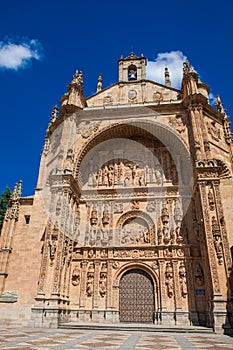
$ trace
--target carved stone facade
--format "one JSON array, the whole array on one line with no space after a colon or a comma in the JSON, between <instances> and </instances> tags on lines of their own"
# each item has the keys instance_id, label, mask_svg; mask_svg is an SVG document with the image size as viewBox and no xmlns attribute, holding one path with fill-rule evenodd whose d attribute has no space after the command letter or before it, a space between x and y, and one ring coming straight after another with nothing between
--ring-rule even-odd
<instances>
[{"instance_id":1,"label":"carved stone facade","mask_svg":"<svg viewBox=\"0 0 233 350\"><path fill-rule=\"evenodd\" d=\"M119 82L102 90L102 77L98 78L97 93L86 99L82 90L83 78L82 72L76 71L66 93L60 100L61 108L54 107L45 138L36 190L32 197L21 198L21 182L17 184L7 211L0 239L0 322L17 323L42 327L56 327L63 323L99 322L103 323L142 322L168 326L173 324L187 326L191 324L212 327L217 333L232 327L232 256L233 237L232 204L233 195L232 172L232 139L229 127L229 120L218 96L215 110L208 102L208 88L192 70L188 61L184 63L182 87L180 91L171 87L168 69L166 67L164 85L146 79L146 60L144 56L138 57L132 53L128 57L119 59ZM19 311L23 318L18 320Z\"/></svg>"}]
</instances>

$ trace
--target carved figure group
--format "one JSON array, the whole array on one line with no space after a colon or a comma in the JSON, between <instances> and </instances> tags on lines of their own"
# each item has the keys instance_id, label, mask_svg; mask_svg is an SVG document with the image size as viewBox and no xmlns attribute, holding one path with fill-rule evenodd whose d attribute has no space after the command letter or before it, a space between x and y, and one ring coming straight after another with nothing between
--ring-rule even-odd
<instances>
[{"instance_id":1,"label":"carved figure group","mask_svg":"<svg viewBox=\"0 0 233 350\"><path fill-rule=\"evenodd\" d=\"M143 167L138 164L131 162L122 162L124 161L117 162L117 161L105 165L96 172L89 175L88 185L92 187L112 187L115 185L119 186L132 187L132 186L139 187L145 186L150 183L153 183L157 185L162 185L163 181L163 176L161 167L159 165L154 168L151 168L148 166Z\"/></svg>"}]
</instances>

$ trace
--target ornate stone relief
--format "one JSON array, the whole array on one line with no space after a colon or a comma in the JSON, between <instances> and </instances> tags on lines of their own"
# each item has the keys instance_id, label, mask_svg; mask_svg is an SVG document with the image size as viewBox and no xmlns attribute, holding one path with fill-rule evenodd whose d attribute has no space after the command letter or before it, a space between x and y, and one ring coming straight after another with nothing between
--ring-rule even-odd
<instances>
[{"instance_id":1,"label":"ornate stone relief","mask_svg":"<svg viewBox=\"0 0 233 350\"><path fill-rule=\"evenodd\" d=\"M64 167L65 171L65 172L70 171L70 173L73 169L74 161L74 154L73 149L68 149L66 158Z\"/></svg>"},{"instance_id":2,"label":"ornate stone relief","mask_svg":"<svg viewBox=\"0 0 233 350\"><path fill-rule=\"evenodd\" d=\"M72 273L72 285L74 286L78 286L80 283L80 270L78 265L76 265L73 270Z\"/></svg>"},{"instance_id":3,"label":"ornate stone relief","mask_svg":"<svg viewBox=\"0 0 233 350\"><path fill-rule=\"evenodd\" d=\"M162 92L157 91L153 93L153 101L154 101L158 102L163 101L163 96Z\"/></svg>"},{"instance_id":4,"label":"ornate stone relief","mask_svg":"<svg viewBox=\"0 0 233 350\"><path fill-rule=\"evenodd\" d=\"M166 263L165 277L165 281L167 288L167 294L170 299L174 294L174 290L173 273L173 269L171 263Z\"/></svg>"},{"instance_id":5,"label":"ornate stone relief","mask_svg":"<svg viewBox=\"0 0 233 350\"><path fill-rule=\"evenodd\" d=\"M51 266L53 265L53 261L54 261L57 248L58 231L58 228L56 227L54 227L51 233L51 235L49 243L50 259L51 263L50 261Z\"/></svg>"},{"instance_id":6,"label":"ornate stone relief","mask_svg":"<svg viewBox=\"0 0 233 350\"><path fill-rule=\"evenodd\" d=\"M124 212L123 211L123 203L115 202L113 204L113 213L115 214Z\"/></svg>"},{"instance_id":7,"label":"ornate stone relief","mask_svg":"<svg viewBox=\"0 0 233 350\"><path fill-rule=\"evenodd\" d=\"M187 287L186 270L185 266L183 262L181 262L179 268L179 276L180 286L181 294L183 298L187 298L186 297L188 293Z\"/></svg>"},{"instance_id":8,"label":"ornate stone relief","mask_svg":"<svg viewBox=\"0 0 233 350\"><path fill-rule=\"evenodd\" d=\"M210 211L214 211L215 207L215 203L214 199L213 190L211 187L210 185L208 193L208 197L209 207Z\"/></svg>"},{"instance_id":9,"label":"ornate stone relief","mask_svg":"<svg viewBox=\"0 0 233 350\"><path fill-rule=\"evenodd\" d=\"M122 228L122 234L121 243L125 245L126 244L135 244L140 242L141 243L150 243L150 238L149 229L145 222L141 219L139 218L135 218L127 221Z\"/></svg>"},{"instance_id":10,"label":"ornate stone relief","mask_svg":"<svg viewBox=\"0 0 233 350\"><path fill-rule=\"evenodd\" d=\"M134 249L130 250L115 250L113 253L114 258L131 258L148 257L146 258L153 257L153 259L156 255L154 250L135 249Z\"/></svg>"},{"instance_id":11,"label":"ornate stone relief","mask_svg":"<svg viewBox=\"0 0 233 350\"><path fill-rule=\"evenodd\" d=\"M222 246L221 233L219 225L215 217L216 216L212 216L212 231L216 253L218 260L219 264L221 265L223 262L223 251Z\"/></svg>"},{"instance_id":12,"label":"ornate stone relief","mask_svg":"<svg viewBox=\"0 0 233 350\"><path fill-rule=\"evenodd\" d=\"M213 121L209 123L208 124L208 133L211 135L212 139L218 142L220 141L221 137L220 129L218 128L217 127L215 122Z\"/></svg>"},{"instance_id":13,"label":"ornate stone relief","mask_svg":"<svg viewBox=\"0 0 233 350\"><path fill-rule=\"evenodd\" d=\"M100 122L94 122L84 121L79 124L78 130L77 132L81 134L82 137L86 139L88 138L98 131L100 124Z\"/></svg>"},{"instance_id":14,"label":"ornate stone relief","mask_svg":"<svg viewBox=\"0 0 233 350\"><path fill-rule=\"evenodd\" d=\"M126 187L139 186L145 186L150 183L160 186L162 185L164 181L162 171L160 165L155 168L149 168L149 166L142 167L141 165L128 161L115 161L110 163L106 164L95 173L92 173L89 175L88 184L89 187L113 187L114 185Z\"/></svg>"},{"instance_id":15,"label":"ornate stone relief","mask_svg":"<svg viewBox=\"0 0 233 350\"><path fill-rule=\"evenodd\" d=\"M42 152L44 156L47 156L49 152L50 148L50 141L48 137L46 137L44 143L43 149Z\"/></svg>"},{"instance_id":16,"label":"ornate stone relief","mask_svg":"<svg viewBox=\"0 0 233 350\"><path fill-rule=\"evenodd\" d=\"M113 99L112 101L112 96L110 95L106 95L103 100L103 104L108 104L112 103Z\"/></svg>"},{"instance_id":17,"label":"ornate stone relief","mask_svg":"<svg viewBox=\"0 0 233 350\"><path fill-rule=\"evenodd\" d=\"M175 118L173 117L172 116L169 120L169 122L180 134L184 132L186 129L185 123L183 121L183 117L180 115L176 115Z\"/></svg>"},{"instance_id":18,"label":"ornate stone relief","mask_svg":"<svg viewBox=\"0 0 233 350\"><path fill-rule=\"evenodd\" d=\"M196 285L201 286L205 285L204 284L204 275L203 270L199 262L198 261L195 265L194 270L194 276Z\"/></svg>"},{"instance_id":19,"label":"ornate stone relief","mask_svg":"<svg viewBox=\"0 0 233 350\"><path fill-rule=\"evenodd\" d=\"M94 265L95 264L91 263L90 262L87 274L86 291L87 296L90 297L93 295L94 289Z\"/></svg>"},{"instance_id":20,"label":"ornate stone relief","mask_svg":"<svg viewBox=\"0 0 233 350\"><path fill-rule=\"evenodd\" d=\"M107 265L106 263L102 263L100 274L99 281L99 292L102 298L103 297L106 295L107 289Z\"/></svg>"}]
</instances>

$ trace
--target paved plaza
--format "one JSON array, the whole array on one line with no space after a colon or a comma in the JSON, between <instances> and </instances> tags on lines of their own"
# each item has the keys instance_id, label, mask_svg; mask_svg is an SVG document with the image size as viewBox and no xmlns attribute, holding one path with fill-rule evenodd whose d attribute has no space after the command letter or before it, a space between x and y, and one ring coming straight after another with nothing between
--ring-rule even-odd
<instances>
[{"instance_id":1,"label":"paved plaza","mask_svg":"<svg viewBox=\"0 0 233 350\"><path fill-rule=\"evenodd\" d=\"M131 349L137 350L164 349L174 350L183 349L188 349L192 350L197 349L224 350L233 349L233 338L223 335L219 335L212 333L205 334L191 333L148 332L140 331L126 331L120 330L116 331L96 330L48 329L40 329L10 328L0 328L0 349L11 350L53 350L68 350L73 349L80 350L103 349L107 350L114 349L120 349L124 350Z\"/></svg>"}]
</instances>

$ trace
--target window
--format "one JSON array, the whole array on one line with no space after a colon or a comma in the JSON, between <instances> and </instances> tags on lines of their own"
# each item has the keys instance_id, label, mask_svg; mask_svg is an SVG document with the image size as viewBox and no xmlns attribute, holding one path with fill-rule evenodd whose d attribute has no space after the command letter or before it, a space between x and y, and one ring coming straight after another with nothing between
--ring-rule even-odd
<instances>
[{"instance_id":1,"label":"window","mask_svg":"<svg viewBox=\"0 0 233 350\"><path fill-rule=\"evenodd\" d=\"M131 64L128 68L128 80L137 80L137 70L136 66L132 65Z\"/></svg>"},{"instance_id":2,"label":"window","mask_svg":"<svg viewBox=\"0 0 233 350\"><path fill-rule=\"evenodd\" d=\"M30 215L25 215L25 223L28 224L30 223Z\"/></svg>"}]
</instances>

